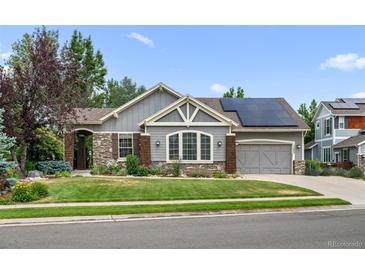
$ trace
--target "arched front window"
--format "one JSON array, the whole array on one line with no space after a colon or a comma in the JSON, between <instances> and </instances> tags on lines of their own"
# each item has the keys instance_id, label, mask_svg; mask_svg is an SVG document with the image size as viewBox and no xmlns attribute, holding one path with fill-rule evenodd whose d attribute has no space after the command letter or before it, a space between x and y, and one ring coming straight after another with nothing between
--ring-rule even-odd
<instances>
[{"instance_id":1,"label":"arched front window","mask_svg":"<svg viewBox=\"0 0 365 274\"><path fill-rule=\"evenodd\" d=\"M180 131L167 135L167 161L181 160L183 162L213 162L213 136L209 134L197 131Z\"/></svg>"}]
</instances>

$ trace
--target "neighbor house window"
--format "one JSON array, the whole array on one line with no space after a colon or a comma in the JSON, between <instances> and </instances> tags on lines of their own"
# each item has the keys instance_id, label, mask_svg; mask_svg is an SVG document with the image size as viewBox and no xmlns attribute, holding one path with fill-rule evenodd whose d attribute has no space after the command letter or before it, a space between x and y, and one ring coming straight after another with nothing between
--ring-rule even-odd
<instances>
[{"instance_id":1,"label":"neighbor house window","mask_svg":"<svg viewBox=\"0 0 365 274\"><path fill-rule=\"evenodd\" d=\"M331 133L331 124L330 126L331 119L329 118L328 117L325 121L325 135L330 135Z\"/></svg>"},{"instance_id":2,"label":"neighbor house window","mask_svg":"<svg viewBox=\"0 0 365 274\"><path fill-rule=\"evenodd\" d=\"M344 148L343 150L342 148L342 160L345 161L349 161L349 150L348 148Z\"/></svg>"},{"instance_id":3,"label":"neighbor house window","mask_svg":"<svg viewBox=\"0 0 365 274\"><path fill-rule=\"evenodd\" d=\"M344 129L345 127L345 118L343 117L339 117L339 129Z\"/></svg>"},{"instance_id":4,"label":"neighbor house window","mask_svg":"<svg viewBox=\"0 0 365 274\"><path fill-rule=\"evenodd\" d=\"M167 160L171 161L176 160L181 160L182 162L207 161L212 161L213 140L211 135L197 131L181 131L168 135L167 140L167 149L168 147L167 156Z\"/></svg>"},{"instance_id":5,"label":"neighbor house window","mask_svg":"<svg viewBox=\"0 0 365 274\"><path fill-rule=\"evenodd\" d=\"M119 156L120 158L124 158L128 155L133 154L133 134L119 134Z\"/></svg>"},{"instance_id":6,"label":"neighbor house window","mask_svg":"<svg viewBox=\"0 0 365 274\"><path fill-rule=\"evenodd\" d=\"M327 147L323 148L323 161L326 162L330 162L331 160L331 149L330 147Z\"/></svg>"}]
</instances>

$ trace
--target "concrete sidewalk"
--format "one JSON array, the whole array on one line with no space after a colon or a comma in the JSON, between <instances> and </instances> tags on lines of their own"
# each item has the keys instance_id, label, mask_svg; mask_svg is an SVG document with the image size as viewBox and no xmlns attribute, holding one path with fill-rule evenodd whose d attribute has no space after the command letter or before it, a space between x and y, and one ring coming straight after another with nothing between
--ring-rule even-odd
<instances>
[{"instance_id":1,"label":"concrete sidewalk","mask_svg":"<svg viewBox=\"0 0 365 274\"><path fill-rule=\"evenodd\" d=\"M120 206L137 205L176 204L183 204L202 203L225 202L240 202L257 201L280 200L306 199L314 199L333 198L335 197L323 196L294 196L290 197L278 197L256 198L243 198L221 199L206 199L184 200L173 200L135 201L131 201L117 202L119 201L111 202L81 202L59 203L35 204L27 204L5 205L0 205L0 210L4 209L25 208L35 208L58 207L73 207L98 206Z\"/></svg>"}]
</instances>

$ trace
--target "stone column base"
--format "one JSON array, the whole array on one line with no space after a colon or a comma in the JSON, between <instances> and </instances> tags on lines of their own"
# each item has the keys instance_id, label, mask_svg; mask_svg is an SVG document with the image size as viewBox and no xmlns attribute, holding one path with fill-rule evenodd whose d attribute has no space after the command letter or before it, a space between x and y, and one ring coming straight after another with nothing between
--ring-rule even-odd
<instances>
[{"instance_id":1,"label":"stone column base","mask_svg":"<svg viewBox=\"0 0 365 274\"><path fill-rule=\"evenodd\" d=\"M293 163L293 174L296 175L304 175L305 173L305 161L303 160L294 160Z\"/></svg>"}]
</instances>

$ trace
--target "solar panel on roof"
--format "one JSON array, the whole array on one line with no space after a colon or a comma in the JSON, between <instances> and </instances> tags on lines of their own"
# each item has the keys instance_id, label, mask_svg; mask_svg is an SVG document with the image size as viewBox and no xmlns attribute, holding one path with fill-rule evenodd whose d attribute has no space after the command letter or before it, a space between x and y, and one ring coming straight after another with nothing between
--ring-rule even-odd
<instances>
[{"instance_id":1,"label":"solar panel on roof","mask_svg":"<svg viewBox=\"0 0 365 274\"><path fill-rule=\"evenodd\" d=\"M295 126L297 125L293 118L289 114L278 101L274 98L243 98L245 99L237 98L224 98L220 99L222 107L224 111L236 111L240 119L242 125L247 126L260 127L264 126L279 127Z\"/></svg>"}]
</instances>

